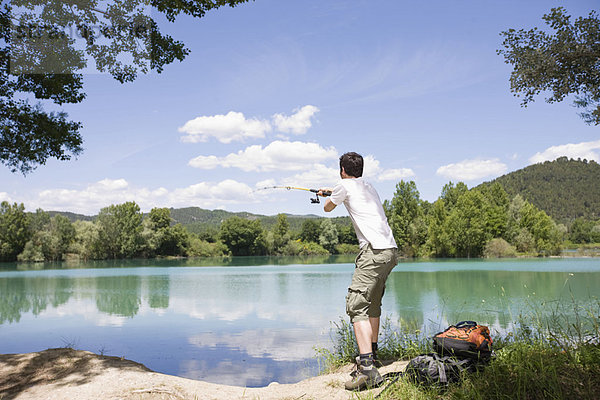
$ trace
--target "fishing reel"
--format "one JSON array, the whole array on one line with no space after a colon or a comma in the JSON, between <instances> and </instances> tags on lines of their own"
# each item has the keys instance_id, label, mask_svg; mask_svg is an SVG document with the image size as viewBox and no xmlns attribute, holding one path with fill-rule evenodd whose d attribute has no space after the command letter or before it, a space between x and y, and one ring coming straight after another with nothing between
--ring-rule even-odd
<instances>
[{"instance_id":1,"label":"fishing reel","mask_svg":"<svg viewBox=\"0 0 600 400\"><path fill-rule=\"evenodd\" d=\"M318 204L320 203L319 194L318 195L319 190L313 189L308 189L312 192L317 194L315 196L314 198L310 198L311 204ZM327 190L321 192L323 197L326 197L331 195L331 191L327 191Z\"/></svg>"}]
</instances>

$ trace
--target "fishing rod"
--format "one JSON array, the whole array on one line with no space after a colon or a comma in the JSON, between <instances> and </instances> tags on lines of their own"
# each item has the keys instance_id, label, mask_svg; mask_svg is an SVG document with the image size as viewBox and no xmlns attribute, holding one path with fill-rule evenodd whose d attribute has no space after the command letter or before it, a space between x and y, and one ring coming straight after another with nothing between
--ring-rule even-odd
<instances>
[{"instance_id":1,"label":"fishing rod","mask_svg":"<svg viewBox=\"0 0 600 400\"><path fill-rule=\"evenodd\" d=\"M311 196L310 200L312 204L316 204L320 203L319 194L320 190L318 189L313 189L300 187L290 186L269 186L257 189L257 190L274 189L300 190L307 191L308 191L316 194L314 198L312 197ZM322 192L321 190L321 196L326 197L331 195L331 191L327 190L323 190Z\"/></svg>"}]
</instances>

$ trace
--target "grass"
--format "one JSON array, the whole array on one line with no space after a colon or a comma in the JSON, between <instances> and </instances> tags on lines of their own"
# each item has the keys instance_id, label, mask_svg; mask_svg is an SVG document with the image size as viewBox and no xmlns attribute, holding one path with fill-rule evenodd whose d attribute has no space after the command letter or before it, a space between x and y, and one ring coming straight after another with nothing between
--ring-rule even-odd
<instances>
[{"instance_id":1,"label":"grass","mask_svg":"<svg viewBox=\"0 0 600 400\"><path fill-rule=\"evenodd\" d=\"M409 359L425 352L431 352L431 347L423 338L420 330L414 322L400 320L397 328L394 327L390 319L386 317L381 324L378 354L380 359L386 360L393 359ZM352 325L344 319L340 319L340 322L332 322L331 335L333 346L332 350L320 347L316 348L317 357L320 360L321 368L324 372L331 372L346 364L354 362L358 351L353 331Z\"/></svg>"},{"instance_id":2,"label":"grass","mask_svg":"<svg viewBox=\"0 0 600 400\"><path fill-rule=\"evenodd\" d=\"M512 331L501 336L493 337L495 356L485 368L478 372L465 375L460 381L442 389L415 385L402 377L379 397L370 392L357 394L354 398L358 400L390 400L403 399L426 400L469 400L482 399L497 400L600 399L600 301L595 300L595 305L582 307L572 299L571 303L545 304L532 308L528 314L519 315L514 322ZM417 327L401 320L398 328L393 328L388 321L382 325L381 358L409 359L417 355L431 351L430 338L423 337ZM333 351L320 349L319 354L324 357L326 365L331 369L351 361L356 353L351 326L343 321L332 326Z\"/></svg>"}]
</instances>

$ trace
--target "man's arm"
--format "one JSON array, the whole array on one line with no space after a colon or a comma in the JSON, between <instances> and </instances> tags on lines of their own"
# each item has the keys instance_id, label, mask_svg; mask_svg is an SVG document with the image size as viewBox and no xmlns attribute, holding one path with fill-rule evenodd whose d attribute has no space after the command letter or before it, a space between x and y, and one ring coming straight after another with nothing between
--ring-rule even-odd
<instances>
[{"instance_id":1,"label":"man's arm","mask_svg":"<svg viewBox=\"0 0 600 400\"><path fill-rule=\"evenodd\" d=\"M325 202L324 209L325 212L330 212L334 209L335 209L337 205L332 202L330 198L327 198ZM323 192L327 191L329 196L333 193L333 189L328 188L326 189L319 189L318 193L316 194L319 196L323 196Z\"/></svg>"},{"instance_id":2,"label":"man's arm","mask_svg":"<svg viewBox=\"0 0 600 400\"><path fill-rule=\"evenodd\" d=\"M325 203L324 207L324 211L326 212L330 212L334 209L336 208L336 204L335 204L328 198Z\"/></svg>"}]
</instances>

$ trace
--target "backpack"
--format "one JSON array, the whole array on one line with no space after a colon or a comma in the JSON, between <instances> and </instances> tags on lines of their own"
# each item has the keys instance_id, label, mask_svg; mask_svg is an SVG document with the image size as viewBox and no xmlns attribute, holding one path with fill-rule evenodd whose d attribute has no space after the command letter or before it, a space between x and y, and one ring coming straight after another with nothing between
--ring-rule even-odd
<instances>
[{"instance_id":1,"label":"backpack","mask_svg":"<svg viewBox=\"0 0 600 400\"><path fill-rule=\"evenodd\" d=\"M441 356L435 353L431 353L418 356L410 360L403 374L417 384L438 386L444 388L448 383L458 381L461 375L465 371L472 371L474 367L474 361L470 359L459 360L453 357L445 356Z\"/></svg>"},{"instance_id":2,"label":"backpack","mask_svg":"<svg viewBox=\"0 0 600 400\"><path fill-rule=\"evenodd\" d=\"M433 340L433 348L440 356L454 356L461 359L468 359L486 362L490 360L492 349L492 341L488 327L480 325L473 321L463 321L449 327L445 330L434 335Z\"/></svg>"}]
</instances>

